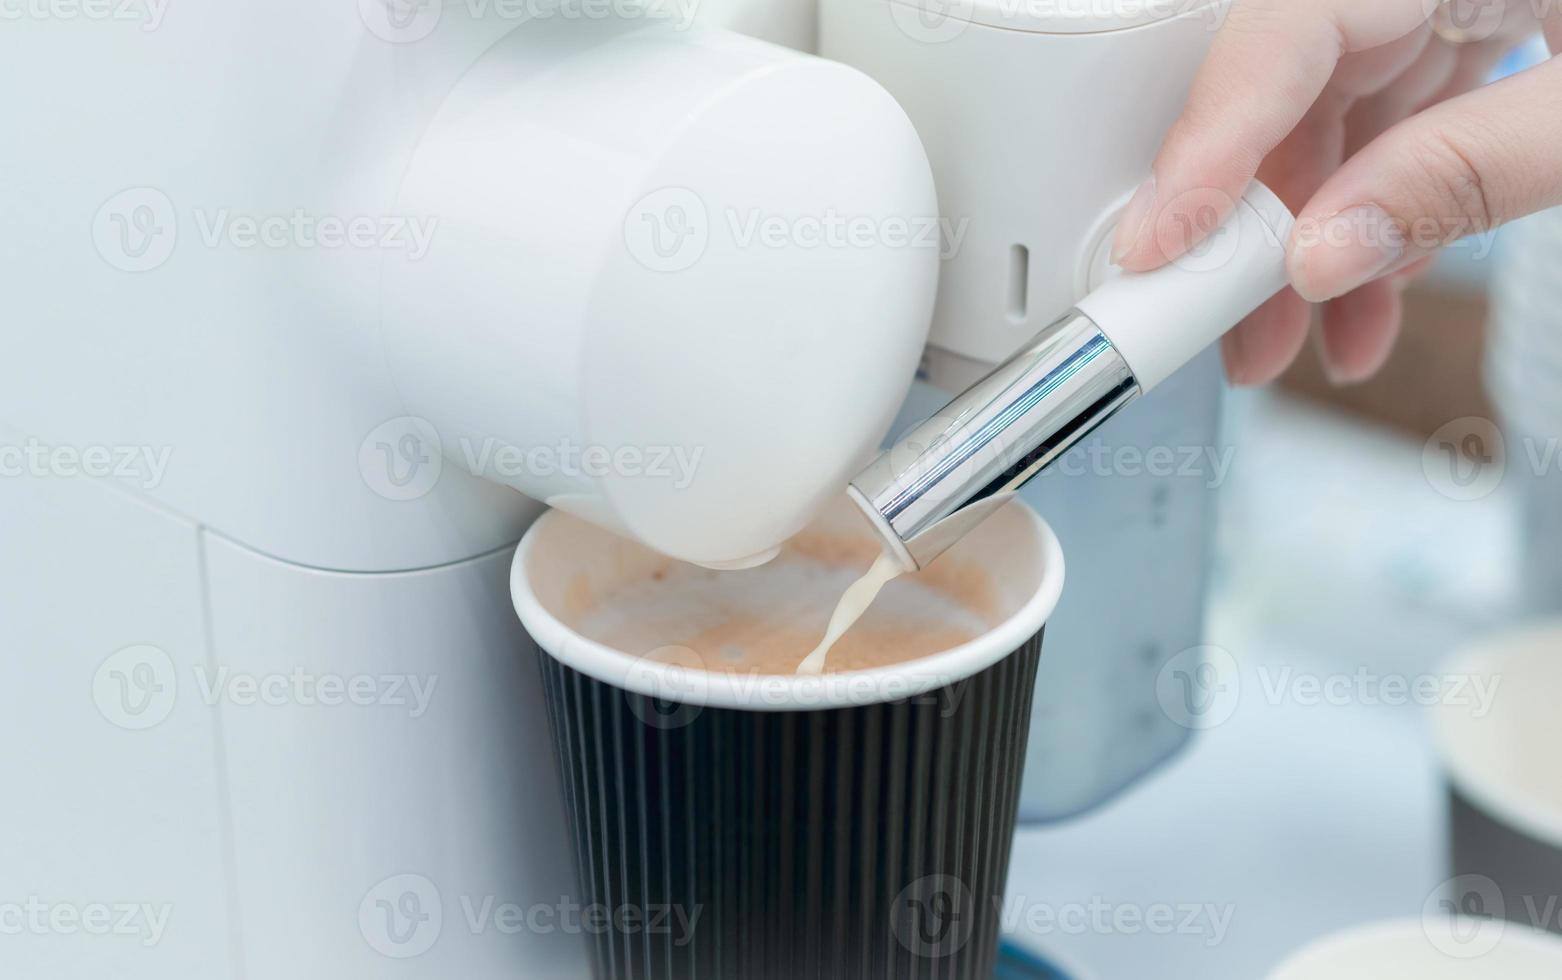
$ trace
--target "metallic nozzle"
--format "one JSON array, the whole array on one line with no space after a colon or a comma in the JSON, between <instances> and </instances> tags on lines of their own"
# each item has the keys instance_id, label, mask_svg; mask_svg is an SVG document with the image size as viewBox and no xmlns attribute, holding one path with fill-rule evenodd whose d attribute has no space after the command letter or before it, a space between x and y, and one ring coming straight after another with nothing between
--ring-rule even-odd
<instances>
[{"instance_id":1,"label":"metallic nozzle","mask_svg":"<svg viewBox=\"0 0 1562 980\"><path fill-rule=\"evenodd\" d=\"M1021 486L1138 396L1141 389L1127 363L1091 319L1073 309L1010 358L883 454L853 480L847 491L910 571L924 567L1007 501Z\"/></svg>"}]
</instances>

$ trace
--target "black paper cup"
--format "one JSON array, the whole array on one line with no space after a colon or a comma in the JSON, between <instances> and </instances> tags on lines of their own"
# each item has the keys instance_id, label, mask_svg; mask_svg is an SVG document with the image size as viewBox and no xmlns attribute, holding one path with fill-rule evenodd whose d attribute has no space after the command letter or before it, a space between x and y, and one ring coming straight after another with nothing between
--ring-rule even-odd
<instances>
[{"instance_id":1,"label":"black paper cup","mask_svg":"<svg viewBox=\"0 0 1562 980\"><path fill-rule=\"evenodd\" d=\"M1456 659L1445 672L1445 687L1434 713L1434 729L1447 783L1452 877L1439 901L1447 909L1478 920L1501 919L1562 934L1562 764L1557 757L1562 740L1562 620L1553 620L1489 639ZM1490 929L1470 933L1467 947L1477 955L1495 933Z\"/></svg>"},{"instance_id":2,"label":"black paper cup","mask_svg":"<svg viewBox=\"0 0 1562 980\"><path fill-rule=\"evenodd\" d=\"M894 667L813 677L736 675L634 657L586 639L572 628L582 593L609 594L616 583L643 578L666 559L557 511L542 517L520 544L512 576L513 597L541 664L580 883L579 904L596 977L602 980L881 980L990 978L993 972L1043 627L1062 591L1063 557L1056 536L1035 513L1016 501L995 515L940 561L987 576L998 624L971 643ZM855 520L838 528L872 534Z\"/></svg>"}]
</instances>

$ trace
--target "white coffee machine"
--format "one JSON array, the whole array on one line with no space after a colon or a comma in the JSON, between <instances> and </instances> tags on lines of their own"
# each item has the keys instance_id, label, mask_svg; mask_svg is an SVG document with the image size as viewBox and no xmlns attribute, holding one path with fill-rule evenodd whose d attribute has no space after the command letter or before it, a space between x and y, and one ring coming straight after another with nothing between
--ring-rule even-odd
<instances>
[{"instance_id":1,"label":"white coffee machine","mask_svg":"<svg viewBox=\"0 0 1562 980\"><path fill-rule=\"evenodd\" d=\"M504 580L514 543L543 506L516 486L676 553L702 529L691 495L626 489L582 460L505 464L483 450L527 449L666 443L669 420L702 418L700 478L719 501L743 473L785 458L750 513L776 517L749 542L708 533L683 556L717 565L755 560L885 437L920 361L922 409L981 373L1101 280L1113 214L1142 176L1213 32L1221 3L1125 4L1117 14L1063 4L958 3L934 11L886 0L709 5L380 0L184 6L149 0L111 5L31 5L0 34L0 74L12 94L3 186L7 294L0 373L0 620L8 670L0 707L9 806L0 822L0 971L9 976L424 978L583 976L582 935L534 663L522 662ZM1156 709L1154 675L1171 655L1198 643L1211 475L1101 473L1088 464L1027 490L1070 548L1071 583L1049 644L1026 796L1029 816L1059 817L1097 802L1174 749L1185 733ZM1214 448L1219 369L1206 357L1103 432L1110 445ZM698 289L652 236L689 199L648 194L691 189L712 211ZM743 244L744 211L697 182L732 174L768 174L760 218L789 218L775 244ZM845 248L808 244L797 217L874 218ZM607 362L622 379L686 370L685 384L614 393L581 373ZM1108 622L1099 611L1125 588L1167 599L1136 623ZM744 421L782 416L806 442L772 428L766 453L736 456ZM938 234L918 243L885 232L888 218L931 220ZM584 322L618 324L607 345L565 343ZM665 332L700 329L678 340L710 361L666 361ZM812 136L755 150L780 118ZM716 376L694 407L659 401Z\"/></svg>"}]
</instances>

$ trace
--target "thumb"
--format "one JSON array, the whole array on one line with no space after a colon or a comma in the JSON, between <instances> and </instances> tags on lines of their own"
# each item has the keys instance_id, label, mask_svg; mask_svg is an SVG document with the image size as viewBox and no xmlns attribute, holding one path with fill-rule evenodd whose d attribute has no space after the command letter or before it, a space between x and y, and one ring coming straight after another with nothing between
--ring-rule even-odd
<instances>
[{"instance_id":1,"label":"thumb","mask_svg":"<svg viewBox=\"0 0 1562 980\"><path fill-rule=\"evenodd\" d=\"M1290 276L1297 292L1314 303L1330 300L1404 267L1465 236L1489 231L1506 222L1562 202L1562 59L1553 59L1528 71L1438 105L1394 127L1355 155L1318 192L1300 214L1289 257Z\"/></svg>"}]
</instances>

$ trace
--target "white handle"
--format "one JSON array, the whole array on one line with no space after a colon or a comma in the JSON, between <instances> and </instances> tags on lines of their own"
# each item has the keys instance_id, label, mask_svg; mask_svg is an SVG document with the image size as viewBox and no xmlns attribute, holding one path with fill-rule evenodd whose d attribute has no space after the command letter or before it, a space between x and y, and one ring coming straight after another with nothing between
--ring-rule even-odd
<instances>
[{"instance_id":1,"label":"white handle","mask_svg":"<svg viewBox=\"0 0 1562 980\"><path fill-rule=\"evenodd\" d=\"M1286 248L1296 221L1274 192L1254 181L1226 223L1190 253L1162 268L1143 274L1128 273L1102 285L1078 304L1078 308L1100 328L1130 367L1144 392L1150 391L1287 285Z\"/></svg>"}]
</instances>

